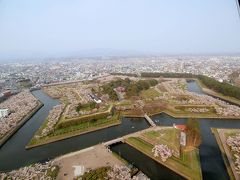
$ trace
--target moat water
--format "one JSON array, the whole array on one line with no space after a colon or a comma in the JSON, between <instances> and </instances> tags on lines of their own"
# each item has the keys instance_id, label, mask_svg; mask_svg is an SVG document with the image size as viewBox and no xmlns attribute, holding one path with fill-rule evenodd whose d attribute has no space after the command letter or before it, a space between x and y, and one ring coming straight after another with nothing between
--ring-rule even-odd
<instances>
[{"instance_id":1,"label":"moat water","mask_svg":"<svg viewBox=\"0 0 240 180\"><path fill-rule=\"evenodd\" d=\"M200 157L203 179L207 179L211 180L213 179L222 180L229 179L229 177L219 148L215 138L211 131L211 127L222 128L240 128L240 120L232 120L210 119L199 119L202 138L202 143L200 146ZM141 169L144 173L152 179L177 179L181 178L171 171L162 166L160 166L145 156L144 154L140 155L135 152L137 151L126 144L118 144L111 147L112 150L117 153L129 162L133 164L137 167ZM160 114L151 117L156 124L162 126L172 126L173 123L178 124L185 124L187 119L181 118L174 118L165 114ZM195 81L190 81L189 80L187 90L193 92L200 94L205 94Z\"/></svg>"},{"instance_id":2,"label":"moat water","mask_svg":"<svg viewBox=\"0 0 240 180\"><path fill-rule=\"evenodd\" d=\"M214 136L211 131L211 127L226 128L240 128L240 120L228 120L204 119L200 119L200 126L202 138L202 143L200 147L200 157L203 179L229 179L224 162L223 161L221 154ZM163 177L160 172L157 176L155 171L159 172L153 163L153 168L149 168L145 160L139 162L138 158L142 159L144 157L135 157L134 153L130 155L126 154L125 155L125 151L130 151L128 145L117 144L112 146L112 150L120 155L129 162L132 163L138 167L147 175L152 179L167 179L165 175ZM185 124L186 119L175 119L165 114L159 114L161 115L156 115L152 117L153 121L158 125L163 126L172 126L173 123L178 124ZM165 172L162 174L166 174L166 170L162 170Z\"/></svg>"},{"instance_id":3,"label":"moat water","mask_svg":"<svg viewBox=\"0 0 240 180\"><path fill-rule=\"evenodd\" d=\"M51 98L40 90L33 91L33 95L41 101L45 105L10 138L0 149L0 171L6 171L18 168L32 163L44 161L64 154L78 150L106 141L134 132L150 127L149 124L142 118L123 118L121 125L108 128L60 141L34 148L29 150L25 150L25 147L33 136L34 134L44 121L52 107L58 104L59 102ZM202 137L202 143L200 147L200 156L203 179L229 179L221 154L215 139L211 131L210 127L229 128L240 128L240 120L200 119L200 125ZM157 163L138 151L125 144L118 144L111 147L113 151L117 152L125 159L136 166L152 179L181 179L181 177L172 171ZM173 123L182 124L186 122L186 119L176 119L164 114L152 116L152 119L159 125L167 125L172 126ZM188 90L198 93L204 94L195 81L188 82Z\"/></svg>"},{"instance_id":4,"label":"moat water","mask_svg":"<svg viewBox=\"0 0 240 180\"><path fill-rule=\"evenodd\" d=\"M45 145L30 149L26 151L25 147L38 129L41 125L47 116L52 107L58 104L59 102L51 98L40 90L36 90L38 91L33 91L33 95L41 101L45 105L25 124L3 145L0 150L0 171L6 171L14 169L36 162L40 162L49 159L71 152L86 148L90 146L117 138L127 134L135 132L149 127L149 125L144 118L123 118L121 125L111 127L89 133Z\"/></svg>"}]
</instances>

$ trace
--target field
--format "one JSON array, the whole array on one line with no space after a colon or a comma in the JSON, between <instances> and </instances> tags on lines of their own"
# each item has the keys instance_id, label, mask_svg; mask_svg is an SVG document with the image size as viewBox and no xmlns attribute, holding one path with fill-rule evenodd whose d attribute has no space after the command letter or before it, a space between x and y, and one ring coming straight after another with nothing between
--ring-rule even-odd
<instances>
[{"instance_id":1,"label":"field","mask_svg":"<svg viewBox=\"0 0 240 180\"><path fill-rule=\"evenodd\" d=\"M168 128L156 132L152 131L144 132L146 133L142 134L138 137L129 137L125 142L143 153L160 163L177 173L188 179L202 179L202 176L200 162L198 149L187 150L183 149L179 150L180 154L179 157L173 156L167 159L168 160L164 162L158 157L154 157L152 150L155 144L165 144L169 146L169 148L181 149L180 148L179 141L177 137L177 132L178 131L174 132L173 128Z\"/></svg>"},{"instance_id":2,"label":"field","mask_svg":"<svg viewBox=\"0 0 240 180\"><path fill-rule=\"evenodd\" d=\"M49 134L49 135L42 138L36 138L36 134L37 135L41 132L42 128L39 129L26 147L26 148L30 148L49 143L61 140L75 136L105 128L112 126L119 125L121 122L119 115L120 114L114 114L111 119L107 119L105 118L89 121L78 123L77 125L69 126L68 126L64 128L56 128L53 133ZM46 125L46 121L43 125L43 126Z\"/></svg>"},{"instance_id":3,"label":"field","mask_svg":"<svg viewBox=\"0 0 240 180\"><path fill-rule=\"evenodd\" d=\"M165 128L167 129L163 129L156 131L148 131L142 134L141 138L147 141L147 142L151 142L151 144L165 144L173 150L177 152L181 151L180 150L179 138L180 134L180 130L173 128Z\"/></svg>"},{"instance_id":4,"label":"field","mask_svg":"<svg viewBox=\"0 0 240 180\"><path fill-rule=\"evenodd\" d=\"M140 98L141 97L144 99L149 99L157 97L161 94L153 88L150 88L150 89L142 91L140 94Z\"/></svg>"}]
</instances>

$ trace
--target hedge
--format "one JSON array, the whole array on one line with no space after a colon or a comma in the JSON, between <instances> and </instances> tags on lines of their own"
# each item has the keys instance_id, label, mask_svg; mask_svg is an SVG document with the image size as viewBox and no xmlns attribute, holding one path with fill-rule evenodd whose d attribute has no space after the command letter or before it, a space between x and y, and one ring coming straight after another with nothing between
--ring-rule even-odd
<instances>
[{"instance_id":1,"label":"hedge","mask_svg":"<svg viewBox=\"0 0 240 180\"><path fill-rule=\"evenodd\" d=\"M106 112L102 112L94 114L86 115L75 118L70 119L60 122L57 127L60 128L64 128L70 126L76 125L83 122L89 121L95 119L100 119L105 118L111 114L111 110L110 112L108 111L104 111Z\"/></svg>"}]
</instances>

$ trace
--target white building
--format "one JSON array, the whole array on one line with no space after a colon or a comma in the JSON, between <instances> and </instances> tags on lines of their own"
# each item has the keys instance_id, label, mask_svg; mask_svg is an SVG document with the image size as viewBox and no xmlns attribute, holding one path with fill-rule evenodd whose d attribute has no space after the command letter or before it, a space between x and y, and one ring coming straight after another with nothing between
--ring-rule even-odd
<instances>
[{"instance_id":1,"label":"white building","mask_svg":"<svg viewBox=\"0 0 240 180\"><path fill-rule=\"evenodd\" d=\"M0 118L7 117L9 114L10 113L8 109L0 109Z\"/></svg>"},{"instance_id":2,"label":"white building","mask_svg":"<svg viewBox=\"0 0 240 180\"><path fill-rule=\"evenodd\" d=\"M181 132L180 135L180 145L185 146L186 146L186 133L185 132Z\"/></svg>"}]
</instances>

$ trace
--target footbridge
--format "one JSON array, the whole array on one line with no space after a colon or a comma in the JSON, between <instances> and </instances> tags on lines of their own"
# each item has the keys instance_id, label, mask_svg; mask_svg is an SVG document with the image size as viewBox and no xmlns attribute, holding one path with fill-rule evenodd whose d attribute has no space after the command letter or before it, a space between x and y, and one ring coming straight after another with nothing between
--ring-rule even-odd
<instances>
[{"instance_id":1,"label":"footbridge","mask_svg":"<svg viewBox=\"0 0 240 180\"><path fill-rule=\"evenodd\" d=\"M152 127L156 127L156 125L152 119L151 119L145 112L144 117L149 123Z\"/></svg>"},{"instance_id":2,"label":"footbridge","mask_svg":"<svg viewBox=\"0 0 240 180\"><path fill-rule=\"evenodd\" d=\"M124 142L124 138L122 137L115 139L102 143L104 144L102 145L109 146L116 143L120 142Z\"/></svg>"}]
</instances>

